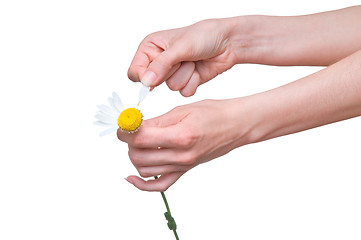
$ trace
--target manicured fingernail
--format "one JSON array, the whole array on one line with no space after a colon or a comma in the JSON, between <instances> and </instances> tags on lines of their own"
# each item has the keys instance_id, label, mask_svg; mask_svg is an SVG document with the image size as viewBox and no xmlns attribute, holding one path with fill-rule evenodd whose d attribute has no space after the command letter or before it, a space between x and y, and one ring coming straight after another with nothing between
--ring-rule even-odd
<instances>
[{"instance_id":1,"label":"manicured fingernail","mask_svg":"<svg viewBox=\"0 0 361 240\"><path fill-rule=\"evenodd\" d=\"M133 185L135 184L129 179L128 178L124 178L126 181Z\"/></svg>"},{"instance_id":2,"label":"manicured fingernail","mask_svg":"<svg viewBox=\"0 0 361 240\"><path fill-rule=\"evenodd\" d=\"M154 72L150 71L146 71L141 80L142 84L148 87L152 85L152 83L153 85L156 79L156 76Z\"/></svg>"}]
</instances>

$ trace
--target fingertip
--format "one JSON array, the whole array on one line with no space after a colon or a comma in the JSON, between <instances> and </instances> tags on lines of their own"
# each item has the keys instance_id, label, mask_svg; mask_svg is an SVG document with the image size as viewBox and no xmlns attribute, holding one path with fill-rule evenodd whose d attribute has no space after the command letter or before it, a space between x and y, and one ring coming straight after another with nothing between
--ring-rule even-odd
<instances>
[{"instance_id":1,"label":"fingertip","mask_svg":"<svg viewBox=\"0 0 361 240\"><path fill-rule=\"evenodd\" d=\"M196 92L197 88L192 88L194 89L187 88L189 89L184 90L186 89L182 89L179 91L181 95L185 97L189 97L193 96Z\"/></svg>"},{"instance_id":2,"label":"fingertip","mask_svg":"<svg viewBox=\"0 0 361 240\"><path fill-rule=\"evenodd\" d=\"M173 75L166 80L166 83L169 88L174 91L178 91L184 88L188 83L192 76L195 69L195 63L193 62L183 62L181 65Z\"/></svg>"},{"instance_id":3,"label":"fingertip","mask_svg":"<svg viewBox=\"0 0 361 240\"><path fill-rule=\"evenodd\" d=\"M149 188L150 182L155 180L150 180L146 181L137 176L133 175L130 176L129 175L126 179L128 182L140 190L145 191L156 191Z\"/></svg>"},{"instance_id":4,"label":"fingertip","mask_svg":"<svg viewBox=\"0 0 361 240\"><path fill-rule=\"evenodd\" d=\"M131 134L122 130L119 127L117 130L117 136L120 141L128 143L131 138L130 137Z\"/></svg>"},{"instance_id":5,"label":"fingertip","mask_svg":"<svg viewBox=\"0 0 361 240\"><path fill-rule=\"evenodd\" d=\"M184 88L179 91L182 96L187 97L193 96L196 92L197 89L200 84L201 83L199 74L196 72L194 72L187 84Z\"/></svg>"},{"instance_id":6,"label":"fingertip","mask_svg":"<svg viewBox=\"0 0 361 240\"><path fill-rule=\"evenodd\" d=\"M125 178L125 180L131 184L134 185L134 183L136 179L137 177L138 179L138 177L134 175L131 175Z\"/></svg>"},{"instance_id":7,"label":"fingertip","mask_svg":"<svg viewBox=\"0 0 361 240\"><path fill-rule=\"evenodd\" d=\"M125 178L124 178L127 182L133 185L134 185L133 182L134 181L132 181L130 176L129 176Z\"/></svg>"},{"instance_id":8,"label":"fingertip","mask_svg":"<svg viewBox=\"0 0 361 240\"><path fill-rule=\"evenodd\" d=\"M128 79L129 79L134 82L140 81L139 80L138 73L137 75L131 67L130 66L127 73Z\"/></svg>"},{"instance_id":9,"label":"fingertip","mask_svg":"<svg viewBox=\"0 0 361 240\"><path fill-rule=\"evenodd\" d=\"M123 134L120 128L118 128L117 131L117 136L119 140L123 140L121 138Z\"/></svg>"},{"instance_id":10,"label":"fingertip","mask_svg":"<svg viewBox=\"0 0 361 240\"><path fill-rule=\"evenodd\" d=\"M139 82L141 79L141 78L149 65L149 59L147 55L144 51L138 49L128 69L128 70L127 74L129 79L135 82Z\"/></svg>"},{"instance_id":11,"label":"fingertip","mask_svg":"<svg viewBox=\"0 0 361 240\"><path fill-rule=\"evenodd\" d=\"M152 81L154 82L147 82L147 80L144 80L146 84L148 84L152 87L160 85L163 82L168 78L180 67L182 60L183 55L183 51L179 51L176 47L172 46L161 53L150 63L147 69L147 73L149 71L155 73L155 77ZM143 78L142 81L143 83Z\"/></svg>"},{"instance_id":12,"label":"fingertip","mask_svg":"<svg viewBox=\"0 0 361 240\"><path fill-rule=\"evenodd\" d=\"M157 76L153 71L147 70L143 75L140 81L141 81L144 86L148 87L152 86L153 88L156 83Z\"/></svg>"}]
</instances>

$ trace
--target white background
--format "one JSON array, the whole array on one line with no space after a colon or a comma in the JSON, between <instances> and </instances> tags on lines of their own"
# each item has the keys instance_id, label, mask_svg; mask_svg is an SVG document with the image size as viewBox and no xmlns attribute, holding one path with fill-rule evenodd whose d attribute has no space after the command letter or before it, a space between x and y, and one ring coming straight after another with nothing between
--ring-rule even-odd
<instances>
[{"instance_id":1,"label":"white background","mask_svg":"<svg viewBox=\"0 0 361 240\"><path fill-rule=\"evenodd\" d=\"M151 32L188 25L203 19L255 14L280 15L293 15L313 13L355 5L360 1L298 1L264 0L242 1L238 0L206 1L185 0L179 1L4 1L0 3L0 240L21 239L122 239L173 239L172 232L168 230L163 214L165 209L159 193L141 192L125 181L124 177L137 173L128 158L126 145L118 141L115 135L101 138L97 135L102 129L92 124L97 105L105 102L113 90L117 91L128 106L135 105L140 85L127 80L126 72L140 41ZM361 155L360 151L361 117L304 132L242 147L216 160L199 166L187 173L166 192L174 216L177 221L180 239L349 239L361 239ZM144 103L142 110L147 119L168 111L175 106L208 98L219 99L243 96L270 89L305 76L322 68L310 67L275 67L244 64L237 66L201 87L195 96L186 99L162 86L154 90Z\"/></svg>"}]
</instances>

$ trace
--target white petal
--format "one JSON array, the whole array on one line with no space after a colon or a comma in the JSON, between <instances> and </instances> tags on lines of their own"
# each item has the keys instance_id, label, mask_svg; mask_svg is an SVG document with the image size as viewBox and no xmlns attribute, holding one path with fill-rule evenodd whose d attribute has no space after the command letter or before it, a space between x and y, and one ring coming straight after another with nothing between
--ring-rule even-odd
<instances>
[{"instance_id":1,"label":"white petal","mask_svg":"<svg viewBox=\"0 0 361 240\"><path fill-rule=\"evenodd\" d=\"M109 97L108 100L108 102L113 109L119 114L122 113L115 107L114 103L113 98Z\"/></svg>"},{"instance_id":2,"label":"white petal","mask_svg":"<svg viewBox=\"0 0 361 240\"><path fill-rule=\"evenodd\" d=\"M117 120L119 116L119 114L115 115L110 115L101 111L97 111L96 114L97 115L104 115L105 118L110 119L114 119L114 121L118 121ZM97 119L99 119L98 117Z\"/></svg>"},{"instance_id":3,"label":"white petal","mask_svg":"<svg viewBox=\"0 0 361 240\"><path fill-rule=\"evenodd\" d=\"M117 129L117 127L111 127L113 128L109 128L100 133L99 136L104 136L112 133L116 131Z\"/></svg>"},{"instance_id":4,"label":"white petal","mask_svg":"<svg viewBox=\"0 0 361 240\"><path fill-rule=\"evenodd\" d=\"M107 106L103 104L98 106L97 106L101 112L102 112L110 116L118 117L119 115L119 113L112 107Z\"/></svg>"},{"instance_id":5,"label":"white petal","mask_svg":"<svg viewBox=\"0 0 361 240\"><path fill-rule=\"evenodd\" d=\"M104 114L96 114L95 117L99 120L104 123L115 124L117 123L117 118L111 117Z\"/></svg>"},{"instance_id":6,"label":"white petal","mask_svg":"<svg viewBox=\"0 0 361 240\"><path fill-rule=\"evenodd\" d=\"M122 112L124 109L124 107L122 103L120 98L116 92L114 92L112 93L113 99L113 101L114 105L119 112Z\"/></svg>"},{"instance_id":7,"label":"white petal","mask_svg":"<svg viewBox=\"0 0 361 240\"><path fill-rule=\"evenodd\" d=\"M146 97L150 91L150 87L147 87L143 85L142 86L139 93L138 104L142 102Z\"/></svg>"},{"instance_id":8,"label":"white petal","mask_svg":"<svg viewBox=\"0 0 361 240\"><path fill-rule=\"evenodd\" d=\"M115 124L106 123L99 121L97 121L92 124L104 127L117 127L117 125Z\"/></svg>"}]
</instances>

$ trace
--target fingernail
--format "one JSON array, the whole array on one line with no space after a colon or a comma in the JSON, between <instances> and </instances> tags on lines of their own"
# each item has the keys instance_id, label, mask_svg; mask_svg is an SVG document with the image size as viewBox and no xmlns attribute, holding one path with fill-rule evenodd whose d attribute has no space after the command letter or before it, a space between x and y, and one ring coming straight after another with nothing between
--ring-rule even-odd
<instances>
[{"instance_id":1,"label":"fingernail","mask_svg":"<svg viewBox=\"0 0 361 240\"><path fill-rule=\"evenodd\" d=\"M126 181L133 185L135 184L129 179L128 178L124 178Z\"/></svg>"},{"instance_id":2,"label":"fingernail","mask_svg":"<svg viewBox=\"0 0 361 240\"><path fill-rule=\"evenodd\" d=\"M153 85L156 79L156 76L154 72L150 71L146 71L141 80L142 84L148 87L152 85L152 83Z\"/></svg>"}]
</instances>

